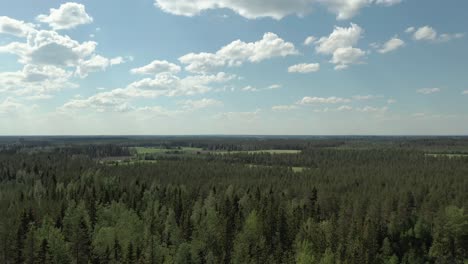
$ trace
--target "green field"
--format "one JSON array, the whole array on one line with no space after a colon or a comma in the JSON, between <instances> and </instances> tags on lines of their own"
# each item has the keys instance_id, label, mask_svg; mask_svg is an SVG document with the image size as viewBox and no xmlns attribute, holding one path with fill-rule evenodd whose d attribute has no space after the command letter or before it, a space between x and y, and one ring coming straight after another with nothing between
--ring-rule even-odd
<instances>
[{"instance_id":1,"label":"green field","mask_svg":"<svg viewBox=\"0 0 468 264\"><path fill-rule=\"evenodd\" d=\"M457 158L464 158L468 157L468 154L451 154L437 153L433 153L431 154L426 154L426 156L432 157L436 157L436 158L440 157Z\"/></svg>"},{"instance_id":2,"label":"green field","mask_svg":"<svg viewBox=\"0 0 468 264\"><path fill-rule=\"evenodd\" d=\"M178 151L186 153L191 153L200 151L204 151L203 150L202 148L196 148L186 147L171 149L162 148L152 147L135 147L137 154L162 154L170 152Z\"/></svg>"},{"instance_id":3,"label":"green field","mask_svg":"<svg viewBox=\"0 0 468 264\"><path fill-rule=\"evenodd\" d=\"M216 151L211 153L220 154L237 154L241 153L254 154L266 153L273 154L297 154L301 153L301 150L284 150L275 149L271 150L265 150L247 151Z\"/></svg>"}]
</instances>

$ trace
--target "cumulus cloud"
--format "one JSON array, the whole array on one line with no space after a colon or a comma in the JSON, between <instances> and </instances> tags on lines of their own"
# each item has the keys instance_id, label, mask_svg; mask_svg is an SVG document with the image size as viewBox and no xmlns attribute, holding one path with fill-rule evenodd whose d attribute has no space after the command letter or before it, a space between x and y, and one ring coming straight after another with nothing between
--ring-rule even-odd
<instances>
[{"instance_id":1,"label":"cumulus cloud","mask_svg":"<svg viewBox=\"0 0 468 264\"><path fill-rule=\"evenodd\" d=\"M9 97L5 99L5 100L0 102L0 115L9 115L9 116L26 112L30 111L38 107L35 105L25 105L10 97Z\"/></svg>"},{"instance_id":2,"label":"cumulus cloud","mask_svg":"<svg viewBox=\"0 0 468 264\"><path fill-rule=\"evenodd\" d=\"M345 47L347 48L340 48L335 51L331 60L331 62L335 64L335 69L338 70L342 70L348 68L350 64L356 64L361 63L361 58L365 57L365 52L357 48L349 47Z\"/></svg>"},{"instance_id":3,"label":"cumulus cloud","mask_svg":"<svg viewBox=\"0 0 468 264\"><path fill-rule=\"evenodd\" d=\"M5 16L0 16L0 33L8 34L13 35L19 37L25 37L31 32L35 31L35 25L33 24L18 20Z\"/></svg>"},{"instance_id":4,"label":"cumulus cloud","mask_svg":"<svg viewBox=\"0 0 468 264\"><path fill-rule=\"evenodd\" d=\"M442 90L439 88L421 88L423 89L418 89L417 92L418 93L426 95L440 92Z\"/></svg>"},{"instance_id":5,"label":"cumulus cloud","mask_svg":"<svg viewBox=\"0 0 468 264\"><path fill-rule=\"evenodd\" d=\"M244 87L240 90L250 92L256 92L260 90L255 87L249 85Z\"/></svg>"},{"instance_id":6,"label":"cumulus cloud","mask_svg":"<svg viewBox=\"0 0 468 264\"><path fill-rule=\"evenodd\" d=\"M383 113L387 111L388 110L388 106L380 107L364 106L366 107L358 108L357 111L367 113Z\"/></svg>"},{"instance_id":7,"label":"cumulus cloud","mask_svg":"<svg viewBox=\"0 0 468 264\"><path fill-rule=\"evenodd\" d=\"M402 40L396 37L393 37L381 46L378 50L378 52L384 54L398 49L399 48L404 46L405 44L406 43Z\"/></svg>"},{"instance_id":8,"label":"cumulus cloud","mask_svg":"<svg viewBox=\"0 0 468 264\"><path fill-rule=\"evenodd\" d=\"M317 40L316 37L312 36L307 37L304 41L304 45L309 46L311 45Z\"/></svg>"},{"instance_id":9,"label":"cumulus cloud","mask_svg":"<svg viewBox=\"0 0 468 264\"><path fill-rule=\"evenodd\" d=\"M335 27L333 31L329 36L325 37L321 37L316 43L316 51L321 54L327 54L329 55L334 53L337 49L347 47L351 47L357 44L363 33L363 29L359 26L355 24L351 23L350 27L347 28L343 27Z\"/></svg>"},{"instance_id":10,"label":"cumulus cloud","mask_svg":"<svg viewBox=\"0 0 468 264\"><path fill-rule=\"evenodd\" d=\"M73 99L62 106L61 110L85 109L90 108L96 109L100 111L123 111L122 105L126 105L131 98L156 98L162 96L172 97L179 96L188 96L198 94L202 94L212 90L212 85L223 83L233 79L235 76L221 72L213 75L199 75L189 76L182 78L169 73L162 73L157 75L153 78L147 78L131 83L125 88L119 88L106 92L102 92L85 99Z\"/></svg>"},{"instance_id":11,"label":"cumulus cloud","mask_svg":"<svg viewBox=\"0 0 468 264\"><path fill-rule=\"evenodd\" d=\"M228 66L239 66L248 61L253 63L260 62L264 60L276 57L284 57L299 54L293 43L287 42L282 39L275 34L270 32L264 34L263 38L259 41L247 43L240 40L237 40L223 47L215 53L190 53L179 58L179 61L183 64L188 65L184 68L188 71L196 73L203 73L211 71L219 67Z\"/></svg>"},{"instance_id":12,"label":"cumulus cloud","mask_svg":"<svg viewBox=\"0 0 468 264\"><path fill-rule=\"evenodd\" d=\"M104 71L110 66L121 64L125 62L124 58L120 57L109 59L99 55L94 55L94 56L87 60L81 60L78 65L75 73L82 78L87 77L89 73L94 72L100 71Z\"/></svg>"},{"instance_id":13,"label":"cumulus cloud","mask_svg":"<svg viewBox=\"0 0 468 264\"><path fill-rule=\"evenodd\" d=\"M407 30L407 33L413 33L413 39L419 41L426 41L443 42L447 42L452 40L455 39L463 38L464 37L464 33L458 33L450 34L446 33L440 34L433 28L429 26L424 26L417 29L417 30L413 27L412 26L412 31Z\"/></svg>"},{"instance_id":14,"label":"cumulus cloud","mask_svg":"<svg viewBox=\"0 0 468 264\"><path fill-rule=\"evenodd\" d=\"M300 100L297 104L303 105L314 104L329 104L348 103L352 101L349 99L337 97L332 96L334 97L305 97Z\"/></svg>"},{"instance_id":15,"label":"cumulus cloud","mask_svg":"<svg viewBox=\"0 0 468 264\"><path fill-rule=\"evenodd\" d=\"M466 90L461 93L464 95L468 95L468 90Z\"/></svg>"},{"instance_id":16,"label":"cumulus cloud","mask_svg":"<svg viewBox=\"0 0 468 264\"><path fill-rule=\"evenodd\" d=\"M362 101L366 100L370 100L381 97L382 96L366 95L356 95L352 97L354 100L358 100Z\"/></svg>"},{"instance_id":17,"label":"cumulus cloud","mask_svg":"<svg viewBox=\"0 0 468 264\"><path fill-rule=\"evenodd\" d=\"M19 42L13 42L4 46L0 46L0 52L6 52L14 54L19 57L19 62L25 64L64 66L70 67L78 65L79 61L85 59L93 54L94 54L97 43L93 41L89 41L81 43L67 36L61 35L54 31L39 30L28 35L27 43Z\"/></svg>"},{"instance_id":18,"label":"cumulus cloud","mask_svg":"<svg viewBox=\"0 0 468 264\"><path fill-rule=\"evenodd\" d=\"M275 89L279 89L283 86L279 84L273 84L271 85L266 88L271 90Z\"/></svg>"},{"instance_id":19,"label":"cumulus cloud","mask_svg":"<svg viewBox=\"0 0 468 264\"><path fill-rule=\"evenodd\" d=\"M177 65L164 60L164 61L155 60L149 64L142 67L131 69L131 73L135 74L148 75L155 75L161 73L177 73L181 71L181 67Z\"/></svg>"},{"instance_id":20,"label":"cumulus cloud","mask_svg":"<svg viewBox=\"0 0 468 264\"><path fill-rule=\"evenodd\" d=\"M352 47L357 44L363 33L363 29L355 24L351 23L350 27L346 28L342 27L335 27L333 32L329 36L320 38L319 40L315 42L316 48L317 53L321 54L332 55L332 58L330 62L334 63L337 70L345 69L351 64L356 64L361 63L361 59L365 56L365 52L358 48Z\"/></svg>"},{"instance_id":21,"label":"cumulus cloud","mask_svg":"<svg viewBox=\"0 0 468 264\"><path fill-rule=\"evenodd\" d=\"M204 99L196 100L188 100L182 101L177 104L182 105L182 108L189 111L202 109L206 108L219 106L223 106L223 104L221 101L213 99L203 98Z\"/></svg>"},{"instance_id":22,"label":"cumulus cloud","mask_svg":"<svg viewBox=\"0 0 468 264\"><path fill-rule=\"evenodd\" d=\"M305 63L303 63L299 64L293 65L288 68L288 72L291 73L308 73L315 72L319 71L320 67L320 64L318 63L313 63L309 64Z\"/></svg>"},{"instance_id":23,"label":"cumulus cloud","mask_svg":"<svg viewBox=\"0 0 468 264\"><path fill-rule=\"evenodd\" d=\"M55 30L69 29L74 28L79 25L88 24L93 22L93 18L87 14L84 5L72 2L62 4L58 9L52 8L51 7L49 15L44 14L40 15L35 18L40 22L45 23Z\"/></svg>"},{"instance_id":24,"label":"cumulus cloud","mask_svg":"<svg viewBox=\"0 0 468 264\"><path fill-rule=\"evenodd\" d=\"M22 95L30 93L38 95L46 95L52 92L58 91L64 88L70 87L75 87L78 85L69 82L69 78L72 76L72 72L63 69L52 65L31 65L29 64L24 66L21 71L11 72L0 72L0 92L10 92L18 95Z\"/></svg>"},{"instance_id":25,"label":"cumulus cloud","mask_svg":"<svg viewBox=\"0 0 468 264\"><path fill-rule=\"evenodd\" d=\"M279 20L286 16L296 14L294 15L303 16L311 12L316 6L320 5L325 7L331 12L337 15L337 19L348 19L354 16L363 8L372 4L386 6L390 6L401 2L401 0L288 0L290 1L276 0L272 1L266 0L236 1L238 0L155 0L155 6L168 13L185 16L193 16L198 15L202 12L207 10L227 8L233 11L240 15L249 19L255 19L264 17L268 17Z\"/></svg>"},{"instance_id":26,"label":"cumulus cloud","mask_svg":"<svg viewBox=\"0 0 468 264\"><path fill-rule=\"evenodd\" d=\"M298 108L297 107L296 105L276 105L278 106L273 106L272 109L273 111L278 112L283 112L290 111Z\"/></svg>"}]
</instances>

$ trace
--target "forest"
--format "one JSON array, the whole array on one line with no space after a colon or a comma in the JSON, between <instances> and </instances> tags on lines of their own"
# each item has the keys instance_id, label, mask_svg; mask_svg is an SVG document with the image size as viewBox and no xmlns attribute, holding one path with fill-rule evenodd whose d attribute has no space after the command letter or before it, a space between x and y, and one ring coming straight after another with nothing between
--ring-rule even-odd
<instances>
[{"instance_id":1,"label":"forest","mask_svg":"<svg viewBox=\"0 0 468 264\"><path fill-rule=\"evenodd\" d=\"M365 263L412 264L439 263L468 264L468 137L174 137L149 137L0 137L0 263L152 263L191 263L195 264L222 263L274 263L361 264Z\"/></svg>"}]
</instances>

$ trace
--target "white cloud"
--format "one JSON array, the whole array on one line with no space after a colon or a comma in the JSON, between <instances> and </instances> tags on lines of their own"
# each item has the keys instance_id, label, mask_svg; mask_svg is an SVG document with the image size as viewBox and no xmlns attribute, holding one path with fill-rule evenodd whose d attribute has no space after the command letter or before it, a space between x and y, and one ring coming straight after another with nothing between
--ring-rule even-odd
<instances>
[{"instance_id":1,"label":"white cloud","mask_svg":"<svg viewBox=\"0 0 468 264\"><path fill-rule=\"evenodd\" d=\"M306 38L304 42L304 45L309 46L311 45L317 40L316 37L312 36L310 36Z\"/></svg>"},{"instance_id":2,"label":"white cloud","mask_svg":"<svg viewBox=\"0 0 468 264\"><path fill-rule=\"evenodd\" d=\"M10 97L8 97L2 102L0 102L0 115L12 115L19 114L32 111L33 110L38 107L35 105L27 105L20 103L16 100Z\"/></svg>"},{"instance_id":3,"label":"white cloud","mask_svg":"<svg viewBox=\"0 0 468 264\"><path fill-rule=\"evenodd\" d=\"M313 104L331 104L344 103L348 103L352 101L349 99L337 97L332 96L334 97L326 97L328 98L322 97L305 97L298 102L298 104L304 105Z\"/></svg>"},{"instance_id":4,"label":"white cloud","mask_svg":"<svg viewBox=\"0 0 468 264\"><path fill-rule=\"evenodd\" d=\"M435 40L437 37L437 32L433 28L428 26L425 26L420 28L414 32L413 37L416 40Z\"/></svg>"},{"instance_id":5,"label":"white cloud","mask_svg":"<svg viewBox=\"0 0 468 264\"><path fill-rule=\"evenodd\" d=\"M394 104L398 102L394 99L388 99L387 102L387 104Z\"/></svg>"},{"instance_id":6,"label":"white cloud","mask_svg":"<svg viewBox=\"0 0 468 264\"><path fill-rule=\"evenodd\" d=\"M426 95L440 92L442 90L439 88L421 88L423 89L418 89L417 92L418 93Z\"/></svg>"},{"instance_id":7,"label":"white cloud","mask_svg":"<svg viewBox=\"0 0 468 264\"><path fill-rule=\"evenodd\" d=\"M366 106L362 108L358 108L357 111L367 113L383 113L387 111L388 111L388 107L376 107Z\"/></svg>"},{"instance_id":8,"label":"white cloud","mask_svg":"<svg viewBox=\"0 0 468 264\"><path fill-rule=\"evenodd\" d=\"M196 73L204 73L223 66L239 66L247 61L255 63L268 59L276 57L284 57L298 54L298 52L293 44L285 41L273 33L265 33L261 40L254 42L247 43L240 40L236 40L220 49L215 53L190 53L179 58L180 62L187 65L185 70Z\"/></svg>"},{"instance_id":9,"label":"white cloud","mask_svg":"<svg viewBox=\"0 0 468 264\"><path fill-rule=\"evenodd\" d=\"M256 92L260 90L255 87L249 85L247 86L246 86L241 89L242 91L251 92Z\"/></svg>"},{"instance_id":10,"label":"white cloud","mask_svg":"<svg viewBox=\"0 0 468 264\"><path fill-rule=\"evenodd\" d=\"M244 122L251 122L259 118L260 110L258 109L254 111L236 112L228 112L220 113L215 116L215 118L223 120L238 120Z\"/></svg>"},{"instance_id":11,"label":"white cloud","mask_svg":"<svg viewBox=\"0 0 468 264\"><path fill-rule=\"evenodd\" d=\"M349 47L356 45L361 37L362 33L364 32L362 28L355 24L351 23L351 25L349 28L339 27L335 27L333 32L329 36L325 37L321 37L316 43L316 51L321 54L326 54L330 55L340 48Z\"/></svg>"},{"instance_id":12,"label":"white cloud","mask_svg":"<svg viewBox=\"0 0 468 264\"><path fill-rule=\"evenodd\" d=\"M361 58L363 58L364 57L366 53L360 49L356 48L348 47L344 48L340 48L335 51L331 60L331 62L335 64L335 69L338 70L346 69L351 64L357 64L361 63Z\"/></svg>"},{"instance_id":13,"label":"white cloud","mask_svg":"<svg viewBox=\"0 0 468 264\"><path fill-rule=\"evenodd\" d=\"M76 84L70 83L68 79L72 76L72 72L63 69L52 65L28 65L30 64L24 66L21 71L11 72L0 72L0 92L9 92L18 95L22 95L30 93L37 95L42 95L61 90L61 89L69 87L71 88L76 87Z\"/></svg>"},{"instance_id":14,"label":"white cloud","mask_svg":"<svg viewBox=\"0 0 468 264\"><path fill-rule=\"evenodd\" d=\"M308 73L315 72L319 71L320 67L320 64L318 63L314 63L310 64L302 63L303 64L299 64L293 65L288 68L288 72L291 73Z\"/></svg>"},{"instance_id":15,"label":"white cloud","mask_svg":"<svg viewBox=\"0 0 468 264\"><path fill-rule=\"evenodd\" d=\"M210 99L204 98L200 100L188 100L179 102L178 104L182 105L182 108L189 111L194 110L202 109L210 107L221 106L223 106L223 104L220 100Z\"/></svg>"},{"instance_id":16,"label":"white cloud","mask_svg":"<svg viewBox=\"0 0 468 264\"><path fill-rule=\"evenodd\" d=\"M266 88L271 90L275 89L279 89L283 86L279 84L273 84L271 85Z\"/></svg>"},{"instance_id":17,"label":"white cloud","mask_svg":"<svg viewBox=\"0 0 468 264\"><path fill-rule=\"evenodd\" d=\"M338 106L337 111L352 111L353 109L353 107L346 105L344 105L339 107Z\"/></svg>"},{"instance_id":18,"label":"white cloud","mask_svg":"<svg viewBox=\"0 0 468 264\"><path fill-rule=\"evenodd\" d=\"M468 95L468 90L466 90L461 93L464 95Z\"/></svg>"},{"instance_id":19,"label":"white cloud","mask_svg":"<svg viewBox=\"0 0 468 264\"><path fill-rule=\"evenodd\" d=\"M76 75L80 76L82 78L87 77L89 73L94 72L100 71L104 71L110 66L121 64L125 62L125 61L122 57L118 57L111 59L109 59L99 55L94 55L94 56L87 60L80 60L79 64L77 67L76 71Z\"/></svg>"},{"instance_id":20,"label":"white cloud","mask_svg":"<svg viewBox=\"0 0 468 264\"><path fill-rule=\"evenodd\" d=\"M142 67L131 69L131 73L135 74L150 75L155 75L157 74L166 72L167 73L177 73L181 71L181 67L177 65L164 60L164 61L155 60L149 64Z\"/></svg>"},{"instance_id":21,"label":"white cloud","mask_svg":"<svg viewBox=\"0 0 468 264\"><path fill-rule=\"evenodd\" d=\"M77 66L80 60L85 59L93 54L98 43L91 41L80 43L67 36L61 35L54 31L50 31L40 30L42 31L33 32L28 35L28 39L26 43L14 42L8 44L4 46L0 46L0 52L7 52L19 56L19 62L25 64L50 65L71 67L69 66Z\"/></svg>"},{"instance_id":22,"label":"white cloud","mask_svg":"<svg viewBox=\"0 0 468 264\"><path fill-rule=\"evenodd\" d=\"M215 9L229 9L244 17L251 19L255 19L263 17L269 17L275 19L281 19L286 16L296 14L294 15L303 16L309 13L318 5L324 6L331 12L337 15L337 19L349 19L358 13L360 9L373 4L386 6L390 6L401 2L401 0L288 0L290 1L276 0L272 1L266 0L252 0L248 1L228 0L155 0L155 6L159 8L165 12L177 15L191 16L199 15L203 11Z\"/></svg>"},{"instance_id":23,"label":"white cloud","mask_svg":"<svg viewBox=\"0 0 468 264\"><path fill-rule=\"evenodd\" d=\"M352 97L355 100L371 100L376 98L380 96L368 95L356 95Z\"/></svg>"},{"instance_id":24,"label":"white cloud","mask_svg":"<svg viewBox=\"0 0 468 264\"><path fill-rule=\"evenodd\" d=\"M405 33L412 33L416 30L415 27L408 27L405 31Z\"/></svg>"},{"instance_id":25,"label":"white cloud","mask_svg":"<svg viewBox=\"0 0 468 264\"><path fill-rule=\"evenodd\" d=\"M50 10L50 14L46 15L42 14L37 17L37 20L43 23L46 23L55 30L68 29L74 28L79 25L92 23L93 18L87 14L84 5L72 2L68 2L61 5L58 9L52 8Z\"/></svg>"},{"instance_id":26,"label":"white cloud","mask_svg":"<svg viewBox=\"0 0 468 264\"><path fill-rule=\"evenodd\" d=\"M13 35L19 37L25 37L31 32L35 31L35 25L33 24L28 23L5 16L0 16L0 33L3 33Z\"/></svg>"},{"instance_id":27,"label":"white cloud","mask_svg":"<svg viewBox=\"0 0 468 264\"><path fill-rule=\"evenodd\" d=\"M450 34L446 33L440 34L433 28L429 26L425 26L418 28L413 34L413 38L414 40L423 41L446 42L450 41L454 39L459 39L464 37L464 33L458 33Z\"/></svg>"},{"instance_id":28,"label":"white cloud","mask_svg":"<svg viewBox=\"0 0 468 264\"><path fill-rule=\"evenodd\" d=\"M202 75L188 76L183 79L169 73L162 73L157 75L153 78L147 78L131 83L125 88L119 88L106 92L102 92L85 99L73 99L62 106L60 110L64 111L68 110L83 109L91 108L101 112L106 111L121 111L125 109L120 106L127 104L130 99L135 98L154 98L162 96L172 97L177 96L187 96L205 93L213 89L210 85L227 82L235 77L222 72L214 75Z\"/></svg>"},{"instance_id":29,"label":"white cloud","mask_svg":"<svg viewBox=\"0 0 468 264\"><path fill-rule=\"evenodd\" d=\"M405 45L405 42L402 40L396 37L394 37L382 45L382 47L378 49L378 52L384 54L395 50Z\"/></svg>"},{"instance_id":30,"label":"white cloud","mask_svg":"<svg viewBox=\"0 0 468 264\"><path fill-rule=\"evenodd\" d=\"M335 69L339 70L347 68L350 64L357 64L361 62L360 60L366 53L358 48L352 47L357 44L363 32L362 28L355 24L351 23L351 26L347 28L339 27L335 27L333 32L329 36L320 38L319 40L315 42L316 46L316 51L321 54L332 55L331 62L335 64Z\"/></svg>"},{"instance_id":31,"label":"white cloud","mask_svg":"<svg viewBox=\"0 0 468 264\"><path fill-rule=\"evenodd\" d=\"M276 105L278 106L273 106L272 109L273 111L280 112L290 111L298 108L297 107L296 105Z\"/></svg>"}]
</instances>

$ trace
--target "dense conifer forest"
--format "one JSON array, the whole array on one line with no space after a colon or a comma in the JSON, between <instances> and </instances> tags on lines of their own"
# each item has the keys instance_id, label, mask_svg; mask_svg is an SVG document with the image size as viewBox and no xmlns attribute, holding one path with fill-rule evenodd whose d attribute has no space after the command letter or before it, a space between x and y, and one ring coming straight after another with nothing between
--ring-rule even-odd
<instances>
[{"instance_id":1,"label":"dense conifer forest","mask_svg":"<svg viewBox=\"0 0 468 264\"><path fill-rule=\"evenodd\" d=\"M0 263L262 263L318 263L322 264L403 263L414 264L437 263L468 263L468 138L458 137L427 138L357 137L329 137L325 138L291 137L149 137L37 138L0 138Z\"/></svg>"}]
</instances>

